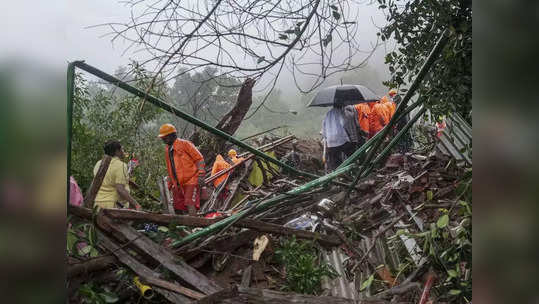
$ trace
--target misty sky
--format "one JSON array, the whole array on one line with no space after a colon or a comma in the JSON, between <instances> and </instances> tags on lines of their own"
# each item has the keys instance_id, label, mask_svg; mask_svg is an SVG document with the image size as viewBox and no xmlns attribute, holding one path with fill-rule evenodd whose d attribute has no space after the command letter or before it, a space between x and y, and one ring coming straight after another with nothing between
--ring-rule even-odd
<instances>
[{"instance_id":1,"label":"misty sky","mask_svg":"<svg viewBox=\"0 0 539 304\"><path fill-rule=\"evenodd\" d=\"M90 26L110 22L119 22L128 20L130 13L129 8L115 0L65 0L31 1L9 1L9 13L4 8L4 15L0 20L0 24L3 29L0 34L0 60L8 58L16 58L40 63L61 70L65 69L68 61L83 59L88 63L108 72L113 72L121 65L126 65L131 58L140 58L139 55L128 52L122 55L126 47L121 41L111 44L110 37L101 37L108 32L106 28L86 28ZM377 9L377 5L364 5L361 9L358 22L360 26L357 38L366 49L371 42L375 42L377 29L372 20L379 26L383 25L385 21L383 14ZM387 69L383 66L384 48L383 45L368 63L382 75L387 75ZM279 86L285 93L297 93L286 74L281 79Z\"/></svg>"}]
</instances>

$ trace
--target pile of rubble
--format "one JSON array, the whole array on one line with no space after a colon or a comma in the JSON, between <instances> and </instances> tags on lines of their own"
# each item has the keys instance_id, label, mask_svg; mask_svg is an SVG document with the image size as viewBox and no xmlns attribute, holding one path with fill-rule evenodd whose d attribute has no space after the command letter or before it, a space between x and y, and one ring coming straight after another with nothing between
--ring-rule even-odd
<instances>
[{"instance_id":1,"label":"pile of rubble","mask_svg":"<svg viewBox=\"0 0 539 304\"><path fill-rule=\"evenodd\" d=\"M119 300L127 301L133 297L133 285L143 298L179 303L370 303L448 301L471 291L471 201L467 171L445 156L434 153L428 156L407 154L390 156L383 167L359 182L353 190L329 182L299 195L291 196L262 212L249 212L216 232L186 243L178 241L241 211L252 210L260 202L288 191L309 181L302 177L291 178L268 163L254 158L249 159L226 180L230 193L225 199L214 192L202 208L199 217L170 214L164 192L163 213L152 213L129 210L109 209L94 213L90 209L70 206L69 211L77 221L93 221L94 240L87 239L100 253L94 258L69 260L68 273L71 301L79 302L77 291L88 278L96 282L104 278L110 288L107 292L118 294ZM275 262L274 255L284 237L311 241L320 253L319 262L329 264L336 274L323 279L319 293L312 295L281 291L287 276L287 268ZM314 159L319 158L316 141L293 141L292 136L270 141L260 148L274 151L276 158L297 159L294 164L307 171L321 173L322 165ZM120 266L129 268L136 280L126 282L109 273ZM262 177L253 184L254 167L258 168ZM344 176L340 182L350 183L353 178ZM466 260L469 250L470 261Z\"/></svg>"}]
</instances>

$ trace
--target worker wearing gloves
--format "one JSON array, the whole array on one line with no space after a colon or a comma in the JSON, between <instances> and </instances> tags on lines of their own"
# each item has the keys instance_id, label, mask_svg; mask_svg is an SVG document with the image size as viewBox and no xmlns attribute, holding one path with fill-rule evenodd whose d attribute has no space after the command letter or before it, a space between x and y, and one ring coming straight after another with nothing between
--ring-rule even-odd
<instances>
[{"instance_id":1,"label":"worker wearing gloves","mask_svg":"<svg viewBox=\"0 0 539 304\"><path fill-rule=\"evenodd\" d=\"M203 156L191 141L177 138L177 129L171 124L163 124L160 128L158 137L162 139L166 146L165 151L165 156L169 178L168 186L173 195L174 205L174 209L183 212L187 211L191 215L195 215L200 206L200 188L204 185L205 165Z\"/></svg>"},{"instance_id":2,"label":"worker wearing gloves","mask_svg":"<svg viewBox=\"0 0 539 304\"><path fill-rule=\"evenodd\" d=\"M127 208L128 205L137 210L141 210L141 207L130 194L129 183L127 171L127 166L121 159L125 156L120 143L121 142L112 140L107 142L104 146L104 150L105 154L111 156L112 158L103 180L102 184L97 193L95 200L95 205L99 208ZM93 171L95 177L101 165L101 160L96 163Z\"/></svg>"}]
</instances>

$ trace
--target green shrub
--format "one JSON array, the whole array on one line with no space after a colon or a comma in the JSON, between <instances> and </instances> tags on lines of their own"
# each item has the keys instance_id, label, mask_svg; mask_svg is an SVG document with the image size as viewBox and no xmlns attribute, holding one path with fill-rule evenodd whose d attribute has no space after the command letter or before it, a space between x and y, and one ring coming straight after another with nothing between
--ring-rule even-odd
<instances>
[{"instance_id":1,"label":"green shrub","mask_svg":"<svg viewBox=\"0 0 539 304\"><path fill-rule=\"evenodd\" d=\"M295 237L282 241L279 249L275 253L275 257L277 262L285 266L286 272L285 284L282 289L305 294L311 294L315 295L321 293L321 281L323 276L334 278L338 276L332 266L318 259L317 251L313 243L308 241L296 240Z\"/></svg>"}]
</instances>

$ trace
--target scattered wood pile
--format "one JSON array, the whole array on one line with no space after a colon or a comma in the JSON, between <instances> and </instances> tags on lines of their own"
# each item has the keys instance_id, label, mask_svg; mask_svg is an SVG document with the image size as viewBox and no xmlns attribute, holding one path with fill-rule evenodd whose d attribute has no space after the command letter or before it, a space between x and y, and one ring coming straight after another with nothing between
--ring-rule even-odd
<instances>
[{"instance_id":1,"label":"scattered wood pile","mask_svg":"<svg viewBox=\"0 0 539 304\"><path fill-rule=\"evenodd\" d=\"M471 204L468 197L464 169L455 165L450 158L436 154L428 156L395 154L390 157L384 166L360 182L349 195L347 188L328 183L303 194L291 197L260 213L250 213L215 233L176 247L174 242L243 210L252 210L258 202L285 192L308 181L301 177L291 178L265 162L252 158L236 168L226 181L229 196L211 195L198 217L170 214L159 214L131 210L109 209L96 212L86 208L70 206L68 210L75 222L93 222L94 240L89 241L98 249L99 254L92 258L70 259L68 267L70 301L78 304L80 286L88 281L105 282L119 298L111 300L130 302L142 298L175 303L390 303L425 303L429 301L451 301L449 294L453 296L468 292L468 281L471 295ZM309 295L282 291L287 269L275 263L273 258L282 237L312 241L320 251L320 260L332 266L338 276L325 278L320 295ZM273 150L280 159L294 151L299 155L299 168L313 172L322 172L321 164L311 160L318 157L317 142L295 141L290 136L282 139L269 139L260 143L264 149ZM262 183L254 186L249 180L255 164L262 173ZM122 280L117 273L123 267L129 269L136 282ZM353 177L343 177L344 182L350 182Z\"/></svg>"}]
</instances>

